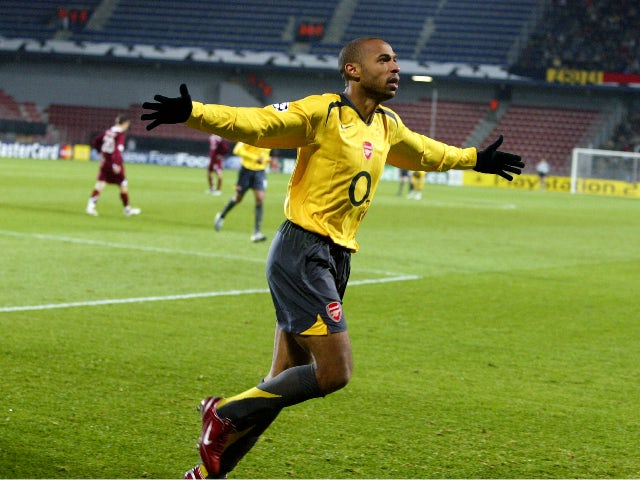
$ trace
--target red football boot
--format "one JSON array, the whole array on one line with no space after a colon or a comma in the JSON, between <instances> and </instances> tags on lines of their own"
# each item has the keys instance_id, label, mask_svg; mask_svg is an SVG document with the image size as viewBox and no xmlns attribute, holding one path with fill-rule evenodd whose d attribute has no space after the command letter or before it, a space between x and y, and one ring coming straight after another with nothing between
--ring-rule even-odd
<instances>
[{"instance_id":1,"label":"red football boot","mask_svg":"<svg viewBox=\"0 0 640 480\"><path fill-rule=\"evenodd\" d=\"M236 430L230 419L223 419L218 416L215 406L222 398L216 398L208 397L201 402L201 411L203 424L198 446L201 458L207 471L215 478L220 474L221 458L226 447L229 434Z\"/></svg>"},{"instance_id":2,"label":"red football boot","mask_svg":"<svg viewBox=\"0 0 640 480\"><path fill-rule=\"evenodd\" d=\"M208 474L204 465L199 464L187 471L184 476L184 479L194 480L197 479L206 479Z\"/></svg>"},{"instance_id":3,"label":"red football boot","mask_svg":"<svg viewBox=\"0 0 640 480\"><path fill-rule=\"evenodd\" d=\"M184 476L184 479L190 480L205 479L215 478L208 474L206 468L203 464L199 464L187 471ZM226 479L228 477L225 475L221 476L216 478Z\"/></svg>"},{"instance_id":4,"label":"red football boot","mask_svg":"<svg viewBox=\"0 0 640 480\"><path fill-rule=\"evenodd\" d=\"M226 475L216 477L212 476L207 472L206 468L203 464L199 464L187 471L184 476L184 479L190 480L203 479L212 479L216 478L223 479L227 479Z\"/></svg>"}]
</instances>

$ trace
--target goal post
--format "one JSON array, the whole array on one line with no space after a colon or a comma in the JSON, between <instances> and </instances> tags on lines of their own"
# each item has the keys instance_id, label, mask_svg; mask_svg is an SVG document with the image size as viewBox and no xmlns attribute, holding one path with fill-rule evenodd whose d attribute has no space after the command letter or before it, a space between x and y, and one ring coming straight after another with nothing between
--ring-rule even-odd
<instances>
[{"instance_id":1,"label":"goal post","mask_svg":"<svg viewBox=\"0 0 640 480\"><path fill-rule=\"evenodd\" d=\"M639 176L640 152L632 152L583 148L574 148L572 151L570 193L602 193L597 191L607 186L613 188L618 184L632 185L636 190Z\"/></svg>"}]
</instances>

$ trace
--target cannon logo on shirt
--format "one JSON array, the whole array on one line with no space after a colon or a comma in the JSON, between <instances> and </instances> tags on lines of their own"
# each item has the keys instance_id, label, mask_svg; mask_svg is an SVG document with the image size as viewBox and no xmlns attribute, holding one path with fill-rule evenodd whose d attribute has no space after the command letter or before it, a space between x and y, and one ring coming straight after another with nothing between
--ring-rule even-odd
<instances>
[{"instance_id":1,"label":"cannon logo on shirt","mask_svg":"<svg viewBox=\"0 0 640 480\"><path fill-rule=\"evenodd\" d=\"M371 142L367 141L366 140L363 144L363 151L364 155L367 160L370 160L371 157L373 152L373 146Z\"/></svg>"},{"instance_id":2,"label":"cannon logo on shirt","mask_svg":"<svg viewBox=\"0 0 640 480\"><path fill-rule=\"evenodd\" d=\"M272 104L273 108L278 111L281 112L287 111L289 107L289 102L283 102L281 103L276 103Z\"/></svg>"}]
</instances>

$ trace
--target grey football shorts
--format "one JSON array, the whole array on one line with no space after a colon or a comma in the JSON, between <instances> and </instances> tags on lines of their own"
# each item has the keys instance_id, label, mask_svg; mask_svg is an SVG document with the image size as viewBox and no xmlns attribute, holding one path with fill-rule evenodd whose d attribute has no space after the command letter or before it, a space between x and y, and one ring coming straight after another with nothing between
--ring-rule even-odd
<instances>
[{"instance_id":1,"label":"grey football shorts","mask_svg":"<svg viewBox=\"0 0 640 480\"><path fill-rule=\"evenodd\" d=\"M258 191L265 191L267 184L266 170L251 170L244 167L241 167L238 174L238 179L236 185L242 195L243 195L250 189Z\"/></svg>"},{"instance_id":2,"label":"grey football shorts","mask_svg":"<svg viewBox=\"0 0 640 480\"><path fill-rule=\"evenodd\" d=\"M342 301L350 274L351 251L336 244L328 238L308 231L287 220L279 228L270 247L266 268L267 278L276 312L277 321L280 328L288 332L309 335L324 335L348 330L342 307Z\"/></svg>"}]
</instances>

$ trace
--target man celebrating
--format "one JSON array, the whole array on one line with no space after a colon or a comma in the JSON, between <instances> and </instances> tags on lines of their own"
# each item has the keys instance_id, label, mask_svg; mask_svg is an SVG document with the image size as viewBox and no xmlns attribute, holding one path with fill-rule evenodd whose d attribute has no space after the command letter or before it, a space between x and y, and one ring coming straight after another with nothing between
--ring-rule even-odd
<instances>
[{"instance_id":1,"label":"man celebrating","mask_svg":"<svg viewBox=\"0 0 640 480\"><path fill-rule=\"evenodd\" d=\"M224 477L249 450L282 409L313 398L325 396L348 385L352 370L352 352L342 300L349 279L351 254L359 250L356 233L373 200L385 163L407 170L442 171L450 169L474 169L479 172L499 175L509 180L525 166L519 155L498 151L502 137L484 150L450 146L409 130L394 111L380 104L396 95L400 79L396 54L388 43L378 38L362 38L348 42L339 53L339 70L345 81L345 90L340 94L313 95L300 100L275 104L264 108L241 108L192 102L186 86L180 86L180 97L155 96L156 103L144 103L142 107L153 112L142 114L142 120L150 120L147 130L166 123L184 123L190 127L265 148L298 148L298 157L289 184L284 206L285 220L273 238L267 261L267 277L277 316L274 350L270 372L259 385L229 398L207 398L201 403L202 425L199 447L203 463L188 471L186 478Z\"/></svg>"}]
</instances>

